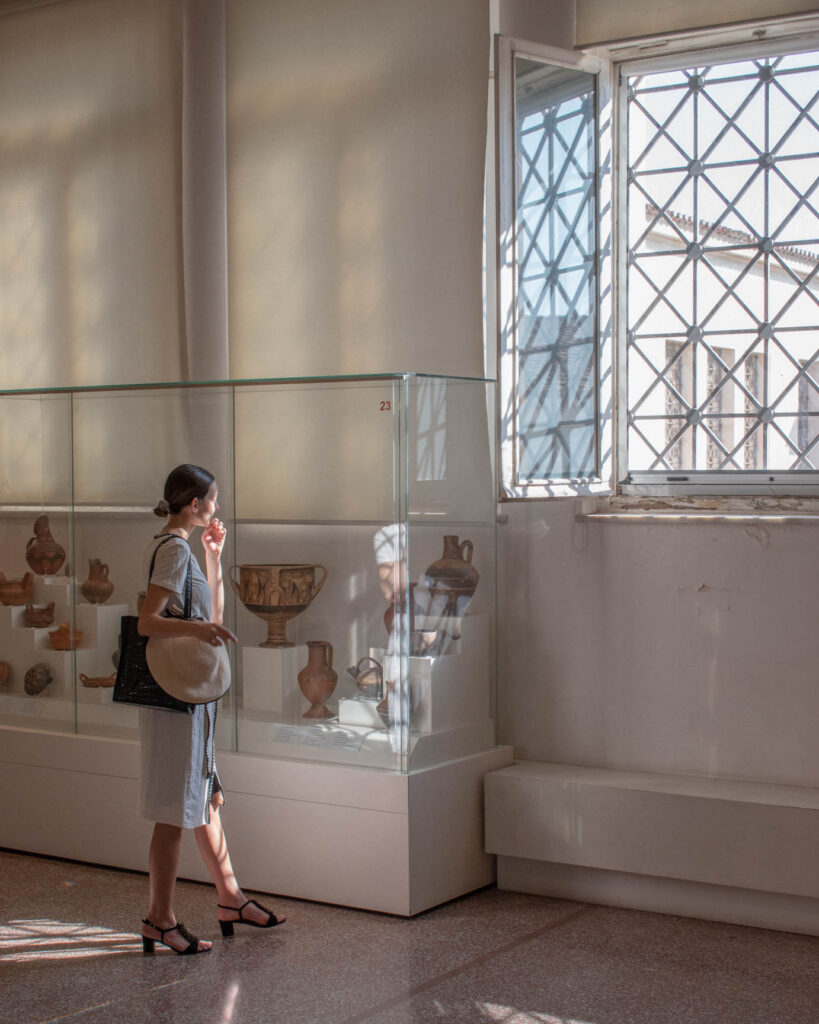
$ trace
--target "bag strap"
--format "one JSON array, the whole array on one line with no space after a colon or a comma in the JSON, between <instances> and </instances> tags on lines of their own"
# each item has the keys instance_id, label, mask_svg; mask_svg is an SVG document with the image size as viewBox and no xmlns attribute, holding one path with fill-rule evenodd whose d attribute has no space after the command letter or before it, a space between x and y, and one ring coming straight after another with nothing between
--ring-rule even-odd
<instances>
[{"instance_id":1,"label":"bag strap","mask_svg":"<svg viewBox=\"0 0 819 1024\"><path fill-rule=\"evenodd\" d=\"M168 534L156 547L152 556L149 569L148 582L149 586L159 548L169 540L175 539L180 540L188 547L189 556L186 574L183 617L186 619L191 619L192 601L192 571L191 566L192 552L188 543L185 539L175 534ZM161 534L154 537L161 537Z\"/></svg>"}]
</instances>

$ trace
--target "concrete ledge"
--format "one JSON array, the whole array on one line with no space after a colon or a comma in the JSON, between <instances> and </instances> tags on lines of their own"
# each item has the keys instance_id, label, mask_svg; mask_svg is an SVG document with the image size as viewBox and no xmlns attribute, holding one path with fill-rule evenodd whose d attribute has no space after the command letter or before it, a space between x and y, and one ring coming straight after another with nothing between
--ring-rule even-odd
<instances>
[{"instance_id":1,"label":"concrete ledge","mask_svg":"<svg viewBox=\"0 0 819 1024\"><path fill-rule=\"evenodd\" d=\"M688 882L813 901L819 900L819 873L816 868L816 851L819 846L819 790L806 788L520 761L485 778L487 850L503 858L500 879L505 887L516 888L538 873L549 887L559 866L616 873L624 876ZM620 891L619 905L632 906L627 893L636 891L634 881L615 886L611 876L606 891ZM586 875L583 890L596 891L603 883L590 884ZM684 903L673 902L673 913L685 913ZM540 863L551 866L539 872L532 866Z\"/></svg>"}]
</instances>

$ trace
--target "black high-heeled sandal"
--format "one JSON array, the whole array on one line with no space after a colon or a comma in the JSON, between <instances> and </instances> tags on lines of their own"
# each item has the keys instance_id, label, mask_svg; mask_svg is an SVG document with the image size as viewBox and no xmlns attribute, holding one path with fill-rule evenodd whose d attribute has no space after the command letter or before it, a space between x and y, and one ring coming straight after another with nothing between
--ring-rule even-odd
<instances>
[{"instance_id":1,"label":"black high-heeled sandal","mask_svg":"<svg viewBox=\"0 0 819 1024\"><path fill-rule=\"evenodd\" d=\"M234 935L234 924L244 924L258 928L271 928L285 922L286 918L280 918L254 900L249 899L239 908L217 904L217 908L230 910L240 915L236 921L226 921L218 920L223 937L229 937ZM242 911L251 905L268 914L268 921L261 923L244 919Z\"/></svg>"},{"instance_id":2,"label":"black high-heeled sandal","mask_svg":"<svg viewBox=\"0 0 819 1024\"><path fill-rule=\"evenodd\" d=\"M160 939L155 939L142 935L143 952L145 956L154 954L155 944L158 942L180 955L192 955L210 951L210 946L200 949L199 945L200 939L188 932L184 925L180 922L170 928L160 929L148 919L143 919L141 923L160 933ZM188 945L183 949L178 949L164 940L165 935L174 931L178 932L182 938L188 941Z\"/></svg>"}]
</instances>

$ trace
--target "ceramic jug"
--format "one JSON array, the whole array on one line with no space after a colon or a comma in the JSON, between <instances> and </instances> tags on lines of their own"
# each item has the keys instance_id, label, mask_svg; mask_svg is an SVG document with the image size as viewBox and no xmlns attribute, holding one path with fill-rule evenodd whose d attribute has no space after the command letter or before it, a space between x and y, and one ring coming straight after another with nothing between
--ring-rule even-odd
<instances>
[{"instance_id":1,"label":"ceramic jug","mask_svg":"<svg viewBox=\"0 0 819 1024\"><path fill-rule=\"evenodd\" d=\"M36 519L33 527L35 536L29 539L26 546L26 560L33 571L40 575L53 575L61 568L65 560L66 554L65 550L53 537L50 530L48 516L43 514Z\"/></svg>"},{"instance_id":2,"label":"ceramic jug","mask_svg":"<svg viewBox=\"0 0 819 1024\"><path fill-rule=\"evenodd\" d=\"M437 620L450 617L462 617L478 586L479 576L477 569L472 565L473 543L467 539L460 543L456 535L444 535L443 556L428 567L425 574L425 581L429 595L429 605L427 614Z\"/></svg>"},{"instance_id":3,"label":"ceramic jug","mask_svg":"<svg viewBox=\"0 0 819 1024\"><path fill-rule=\"evenodd\" d=\"M114 584L108 579L109 571L108 565L95 558L89 560L89 577L81 586L81 593L91 604L101 604L108 600L113 592Z\"/></svg>"},{"instance_id":4,"label":"ceramic jug","mask_svg":"<svg viewBox=\"0 0 819 1024\"><path fill-rule=\"evenodd\" d=\"M383 669L381 663L374 658L366 656L359 660L357 664L347 669L348 674L354 678L361 695L367 698L380 700L383 696ZM364 667L367 663L371 663L368 667Z\"/></svg>"},{"instance_id":5,"label":"ceramic jug","mask_svg":"<svg viewBox=\"0 0 819 1024\"><path fill-rule=\"evenodd\" d=\"M308 651L308 663L298 674L298 684L305 698L311 702L311 706L302 717L309 718L324 719L334 717L324 703L336 687L337 673L332 669L333 655L333 645L326 641L307 641Z\"/></svg>"}]
</instances>

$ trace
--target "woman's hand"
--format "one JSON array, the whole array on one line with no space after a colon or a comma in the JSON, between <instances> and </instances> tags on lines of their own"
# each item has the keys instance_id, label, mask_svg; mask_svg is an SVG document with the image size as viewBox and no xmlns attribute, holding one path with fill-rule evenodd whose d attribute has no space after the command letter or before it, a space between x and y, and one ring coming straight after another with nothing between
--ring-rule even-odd
<instances>
[{"instance_id":1,"label":"woman's hand","mask_svg":"<svg viewBox=\"0 0 819 1024\"><path fill-rule=\"evenodd\" d=\"M202 543L207 557L214 558L218 560L221 556L226 536L226 529L220 519L212 518L202 534Z\"/></svg>"},{"instance_id":2,"label":"woman's hand","mask_svg":"<svg viewBox=\"0 0 819 1024\"><path fill-rule=\"evenodd\" d=\"M213 622L190 620L188 624L193 628L193 634L197 639L215 646L221 646L227 639L237 643L238 638L232 631L220 624Z\"/></svg>"}]
</instances>

